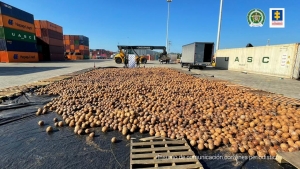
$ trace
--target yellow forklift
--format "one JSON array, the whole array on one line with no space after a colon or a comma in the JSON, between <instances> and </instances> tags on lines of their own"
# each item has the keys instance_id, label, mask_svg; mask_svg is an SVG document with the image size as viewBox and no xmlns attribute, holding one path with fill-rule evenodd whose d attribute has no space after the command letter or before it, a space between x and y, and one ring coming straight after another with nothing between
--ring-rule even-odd
<instances>
[{"instance_id":1,"label":"yellow forklift","mask_svg":"<svg viewBox=\"0 0 300 169\"><path fill-rule=\"evenodd\" d=\"M135 50L140 49L146 49L150 50L159 49L163 50L163 52L162 54L166 56L167 55L166 48L165 46L132 46L118 45L119 53L115 55L114 59L117 64L122 64L122 63L126 65L128 64L128 54L134 54L136 55L135 59L137 64L145 64L147 63L147 59L146 56L139 56Z\"/></svg>"}]
</instances>

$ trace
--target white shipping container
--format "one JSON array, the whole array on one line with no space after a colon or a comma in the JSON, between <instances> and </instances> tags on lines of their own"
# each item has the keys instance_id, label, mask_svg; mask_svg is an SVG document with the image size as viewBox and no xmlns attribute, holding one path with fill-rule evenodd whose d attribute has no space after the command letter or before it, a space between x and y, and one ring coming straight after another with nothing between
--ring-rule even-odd
<instances>
[{"instance_id":1,"label":"white shipping container","mask_svg":"<svg viewBox=\"0 0 300 169\"><path fill-rule=\"evenodd\" d=\"M267 46L240 48L228 49L218 50L215 55L216 59L216 68L232 70L237 71L246 71L250 73L255 73L269 75L298 79L300 72L300 46L297 42L296 44L288 44Z\"/></svg>"},{"instance_id":2,"label":"white shipping container","mask_svg":"<svg viewBox=\"0 0 300 169\"><path fill-rule=\"evenodd\" d=\"M182 55L181 60L182 64L200 64L205 63L210 64L212 60L213 55L214 43L210 42L196 42L182 46Z\"/></svg>"},{"instance_id":3,"label":"white shipping container","mask_svg":"<svg viewBox=\"0 0 300 169\"><path fill-rule=\"evenodd\" d=\"M170 62L176 62L177 60L177 54L168 54L169 59L170 57Z\"/></svg>"}]
</instances>

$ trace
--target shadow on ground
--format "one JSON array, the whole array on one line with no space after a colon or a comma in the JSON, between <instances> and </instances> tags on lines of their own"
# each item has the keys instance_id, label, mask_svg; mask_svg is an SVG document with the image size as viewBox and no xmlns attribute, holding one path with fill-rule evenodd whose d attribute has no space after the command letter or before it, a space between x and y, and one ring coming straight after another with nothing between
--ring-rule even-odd
<instances>
[{"instance_id":1,"label":"shadow on ground","mask_svg":"<svg viewBox=\"0 0 300 169\"><path fill-rule=\"evenodd\" d=\"M53 70L58 69L67 68L65 67L0 67L0 76L4 76L21 75L35 73L40 72Z\"/></svg>"},{"instance_id":2,"label":"shadow on ground","mask_svg":"<svg viewBox=\"0 0 300 169\"><path fill-rule=\"evenodd\" d=\"M86 59L82 60L73 60L57 61L43 61L38 63L69 63L76 62L74 63L78 62L83 63L95 62L98 63L96 62L101 62L112 61L112 59Z\"/></svg>"}]
</instances>

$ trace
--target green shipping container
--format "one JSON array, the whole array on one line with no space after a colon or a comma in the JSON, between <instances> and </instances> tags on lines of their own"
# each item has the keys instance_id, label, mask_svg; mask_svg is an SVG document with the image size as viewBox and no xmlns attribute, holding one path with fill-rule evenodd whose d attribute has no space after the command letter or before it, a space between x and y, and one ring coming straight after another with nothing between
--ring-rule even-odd
<instances>
[{"instance_id":1,"label":"green shipping container","mask_svg":"<svg viewBox=\"0 0 300 169\"><path fill-rule=\"evenodd\" d=\"M86 59L90 59L89 55L84 55L84 57L82 58Z\"/></svg>"},{"instance_id":2,"label":"green shipping container","mask_svg":"<svg viewBox=\"0 0 300 169\"><path fill-rule=\"evenodd\" d=\"M0 27L0 37L1 39L14 40L20 41L31 42L36 43L36 39L35 34L22 31L8 28L2 27Z\"/></svg>"},{"instance_id":3,"label":"green shipping container","mask_svg":"<svg viewBox=\"0 0 300 169\"><path fill-rule=\"evenodd\" d=\"M79 40L74 40L74 45L79 45Z\"/></svg>"}]
</instances>

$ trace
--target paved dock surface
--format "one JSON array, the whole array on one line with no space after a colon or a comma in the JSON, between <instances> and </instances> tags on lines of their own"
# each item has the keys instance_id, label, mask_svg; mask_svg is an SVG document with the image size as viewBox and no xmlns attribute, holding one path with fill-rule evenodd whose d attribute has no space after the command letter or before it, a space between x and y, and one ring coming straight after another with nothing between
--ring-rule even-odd
<instances>
[{"instance_id":1,"label":"paved dock surface","mask_svg":"<svg viewBox=\"0 0 300 169\"><path fill-rule=\"evenodd\" d=\"M0 89L4 88L18 85L22 85L41 80L61 75L70 73L84 69L94 67L94 63L96 67L106 67L110 66L121 67L124 65L114 63L114 60L108 59L106 60L102 59L97 60L83 60L77 61L55 62L26 63L0 63ZM274 93L281 94L285 96L300 99L300 81L289 79L283 79L278 77L255 74L247 73L247 74L240 72L225 70L219 70L211 68L206 68L208 69L200 70L192 69L191 72L205 76L212 76L219 79L224 80L241 85ZM148 67L170 67L188 70L187 68L181 68L180 64L161 64L157 61L151 61L145 65Z\"/></svg>"}]
</instances>

